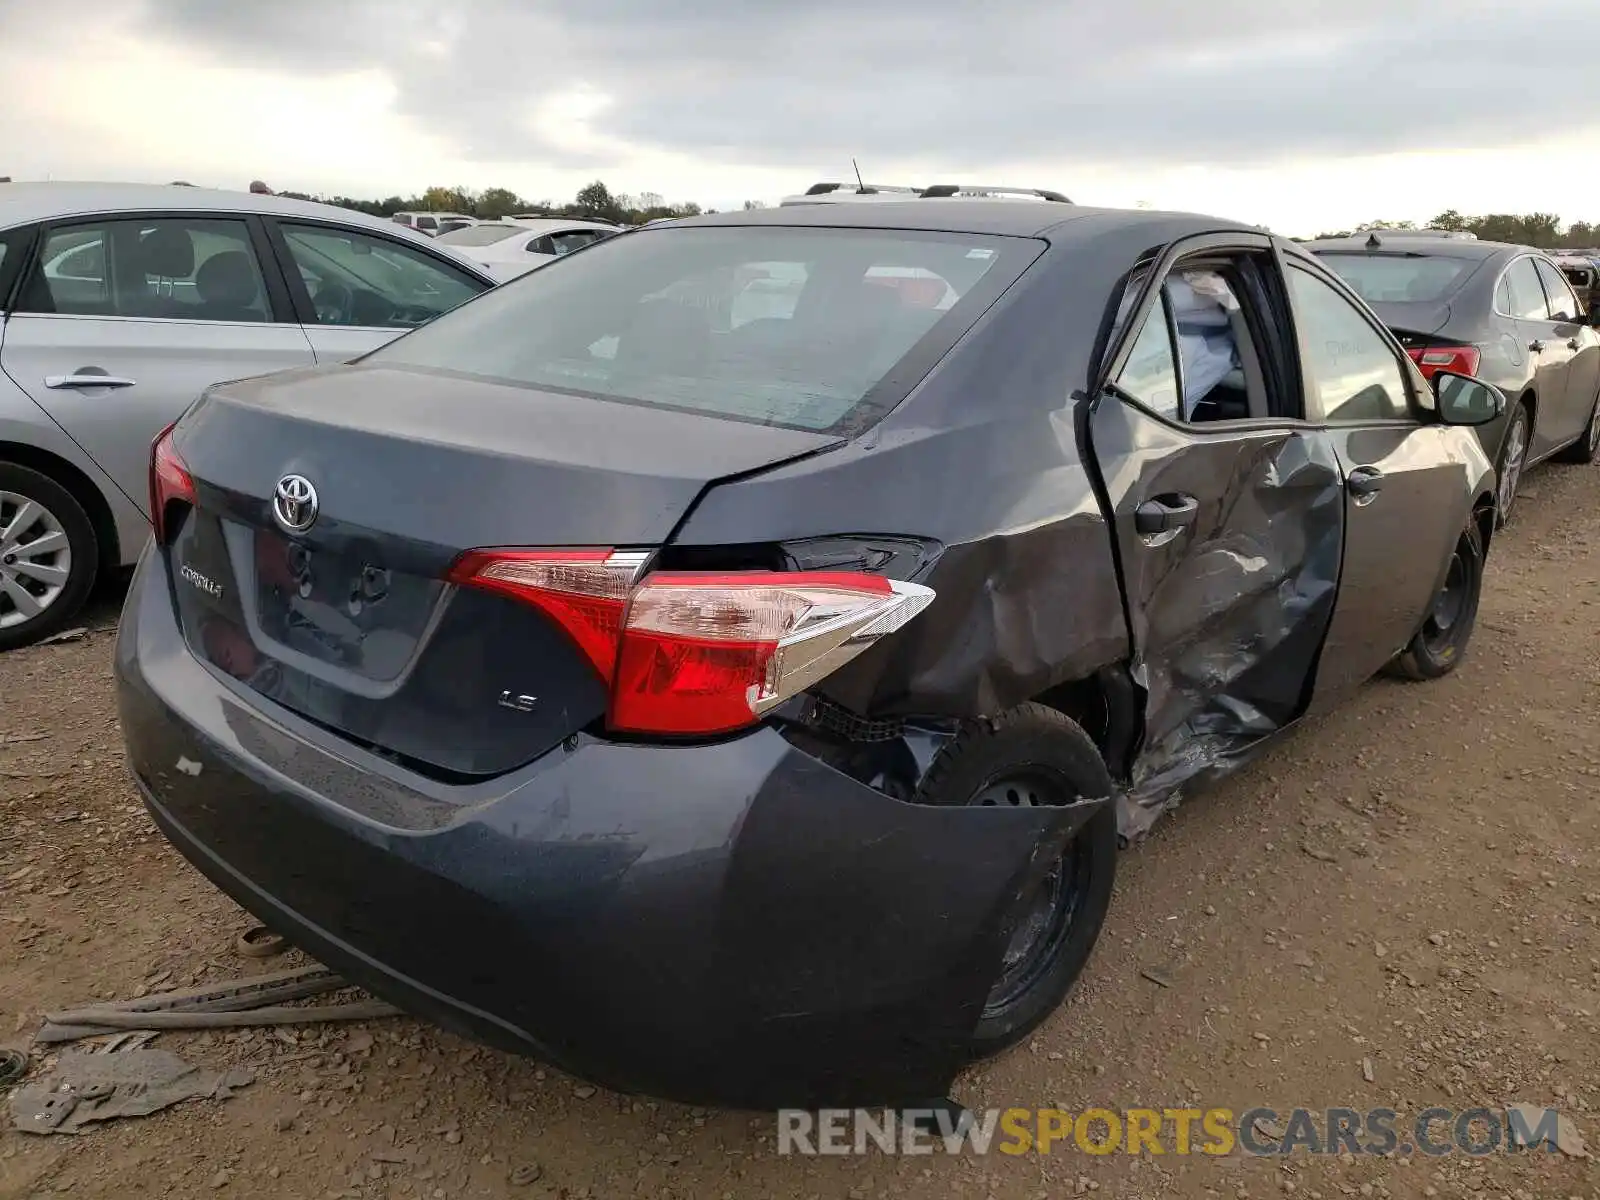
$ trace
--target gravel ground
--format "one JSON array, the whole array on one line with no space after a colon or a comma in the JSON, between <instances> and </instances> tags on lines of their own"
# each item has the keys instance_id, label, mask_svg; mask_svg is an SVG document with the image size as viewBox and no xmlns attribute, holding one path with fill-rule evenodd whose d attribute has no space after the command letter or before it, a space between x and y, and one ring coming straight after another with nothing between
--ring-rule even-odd
<instances>
[{"instance_id":1,"label":"gravel ground","mask_svg":"<svg viewBox=\"0 0 1600 1200\"><path fill-rule=\"evenodd\" d=\"M1513 525L1496 544L1474 648L1459 673L1435 685L1374 682L1342 710L1298 732L1228 783L1189 803L1125 858L1108 929L1077 993L1028 1046L968 1074L956 1092L970 1106L1312 1107L1558 1105L1600 1149L1600 808L1600 739L1590 709L1600 691L1600 470L1554 467L1531 476ZM987 1197L1028 1200L1065 1196L1365 1196L1600 1197L1593 1161L1561 1154L1271 1158L1084 1154L814 1158L777 1155L773 1120L634 1101L399 1019L298 1033L167 1034L157 1042L202 1065L249 1067L258 1081L228 1101L202 1101L72 1138L0 1133L0 1196L536 1197ZM24 1043L43 1010L260 970L231 951L250 920L167 848L145 817L124 775L109 679L111 634L0 656L0 1042ZM88 622L109 627L114 607Z\"/></svg>"}]
</instances>

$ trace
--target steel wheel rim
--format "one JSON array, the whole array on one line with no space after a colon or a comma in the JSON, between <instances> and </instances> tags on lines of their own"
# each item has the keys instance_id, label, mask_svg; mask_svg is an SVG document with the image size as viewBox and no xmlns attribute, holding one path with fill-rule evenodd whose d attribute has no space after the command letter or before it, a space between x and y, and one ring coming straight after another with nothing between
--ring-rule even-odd
<instances>
[{"instance_id":1,"label":"steel wheel rim","mask_svg":"<svg viewBox=\"0 0 1600 1200\"><path fill-rule=\"evenodd\" d=\"M1076 836L1035 886L1021 920L1013 930L1003 955L1001 972L984 1003L983 1017L991 1018L1017 1003L1040 981L1070 934L1087 890L1089 874L1086 849ZM1076 789L1050 772L1032 768L1001 776L980 791L972 803L976 806L1016 807L1059 806L1080 798Z\"/></svg>"},{"instance_id":2,"label":"steel wheel rim","mask_svg":"<svg viewBox=\"0 0 1600 1200\"><path fill-rule=\"evenodd\" d=\"M1520 480L1523 459L1526 448L1525 430L1527 421L1524 409L1519 406L1518 414L1508 432L1505 453L1505 466L1499 486L1499 501L1502 514L1508 512L1515 499Z\"/></svg>"},{"instance_id":3,"label":"steel wheel rim","mask_svg":"<svg viewBox=\"0 0 1600 1200\"><path fill-rule=\"evenodd\" d=\"M0 491L0 629L16 628L41 617L59 598L70 579L73 565L70 539L60 518L41 502L18 493Z\"/></svg>"},{"instance_id":4,"label":"steel wheel rim","mask_svg":"<svg viewBox=\"0 0 1600 1200\"><path fill-rule=\"evenodd\" d=\"M1469 600L1469 583L1470 575L1463 552L1458 548L1452 556L1445 583L1436 597L1424 625L1424 640L1431 650L1436 650L1449 643L1455 629L1466 614Z\"/></svg>"}]
</instances>

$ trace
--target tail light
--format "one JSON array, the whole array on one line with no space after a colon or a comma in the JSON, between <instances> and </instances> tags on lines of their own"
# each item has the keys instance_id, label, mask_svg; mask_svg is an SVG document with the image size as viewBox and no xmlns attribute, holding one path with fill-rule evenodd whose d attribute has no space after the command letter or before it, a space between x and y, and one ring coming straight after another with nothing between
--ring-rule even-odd
<instances>
[{"instance_id":1,"label":"tail light","mask_svg":"<svg viewBox=\"0 0 1600 1200\"><path fill-rule=\"evenodd\" d=\"M451 582L504 594L537 607L563 626L611 689L608 727L619 732L710 736L747 727L781 703L819 681L918 614L934 597L931 588L852 571L772 572L659 572L639 578L647 556L643 553L597 551L468 551L450 569Z\"/></svg>"},{"instance_id":2,"label":"tail light","mask_svg":"<svg viewBox=\"0 0 1600 1200\"><path fill-rule=\"evenodd\" d=\"M166 544L168 531L167 518L168 506L174 502L182 502L192 507L197 503L194 480L173 446L173 425L169 425L156 438L152 444L149 474L150 514L157 544Z\"/></svg>"},{"instance_id":3,"label":"tail light","mask_svg":"<svg viewBox=\"0 0 1600 1200\"><path fill-rule=\"evenodd\" d=\"M1475 377L1480 364L1480 351L1476 346L1465 345L1461 346L1431 346L1410 348L1408 353L1421 369L1425 378L1431 378L1434 373L1443 370Z\"/></svg>"}]
</instances>

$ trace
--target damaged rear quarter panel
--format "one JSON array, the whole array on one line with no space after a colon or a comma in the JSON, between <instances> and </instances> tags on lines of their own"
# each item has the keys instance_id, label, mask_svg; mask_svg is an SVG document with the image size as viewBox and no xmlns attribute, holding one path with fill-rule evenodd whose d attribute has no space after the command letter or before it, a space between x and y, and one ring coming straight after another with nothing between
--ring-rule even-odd
<instances>
[{"instance_id":1,"label":"damaged rear quarter panel","mask_svg":"<svg viewBox=\"0 0 1600 1200\"><path fill-rule=\"evenodd\" d=\"M978 322L899 407L846 447L709 490L674 538L687 547L802 539L855 533L918 536L942 543L943 552L919 580L935 589L937 599L916 620L830 677L819 690L862 715L978 716L1003 710L1129 656L1129 636L1108 523L1082 459L1075 394L1087 385L1102 319L1124 273L1154 245L1195 231L1201 217L1120 228L1115 219L1091 216L1068 222L1054 244Z\"/></svg>"}]
</instances>

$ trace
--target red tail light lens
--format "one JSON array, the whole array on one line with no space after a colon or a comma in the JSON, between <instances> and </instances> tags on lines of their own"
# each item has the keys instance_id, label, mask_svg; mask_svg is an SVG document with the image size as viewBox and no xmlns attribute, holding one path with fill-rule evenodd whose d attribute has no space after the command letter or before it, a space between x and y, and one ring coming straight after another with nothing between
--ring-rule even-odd
<instances>
[{"instance_id":1,"label":"red tail light lens","mask_svg":"<svg viewBox=\"0 0 1600 1200\"><path fill-rule=\"evenodd\" d=\"M1425 378L1431 378L1433 374L1441 370L1472 376L1476 376L1481 360L1480 350L1474 346L1428 346L1408 349L1408 353L1421 369Z\"/></svg>"},{"instance_id":2,"label":"red tail light lens","mask_svg":"<svg viewBox=\"0 0 1600 1200\"><path fill-rule=\"evenodd\" d=\"M636 582L645 554L593 551L468 552L452 567L451 581L515 597L540 608L567 630L612 689L608 726L620 732L709 736L748 727L777 705L825 677L919 613L933 598L932 589L858 572L659 572Z\"/></svg>"},{"instance_id":3,"label":"red tail light lens","mask_svg":"<svg viewBox=\"0 0 1600 1200\"><path fill-rule=\"evenodd\" d=\"M149 473L150 515L157 543L164 545L167 541L169 504L180 501L192 507L197 503L195 487L192 477L173 445L173 425L169 425L156 438L152 444Z\"/></svg>"},{"instance_id":4,"label":"red tail light lens","mask_svg":"<svg viewBox=\"0 0 1600 1200\"><path fill-rule=\"evenodd\" d=\"M510 596L540 608L567 631L607 684L614 678L627 596L648 555L600 549L545 551L470 551L458 559L447 576L452 582Z\"/></svg>"}]
</instances>

